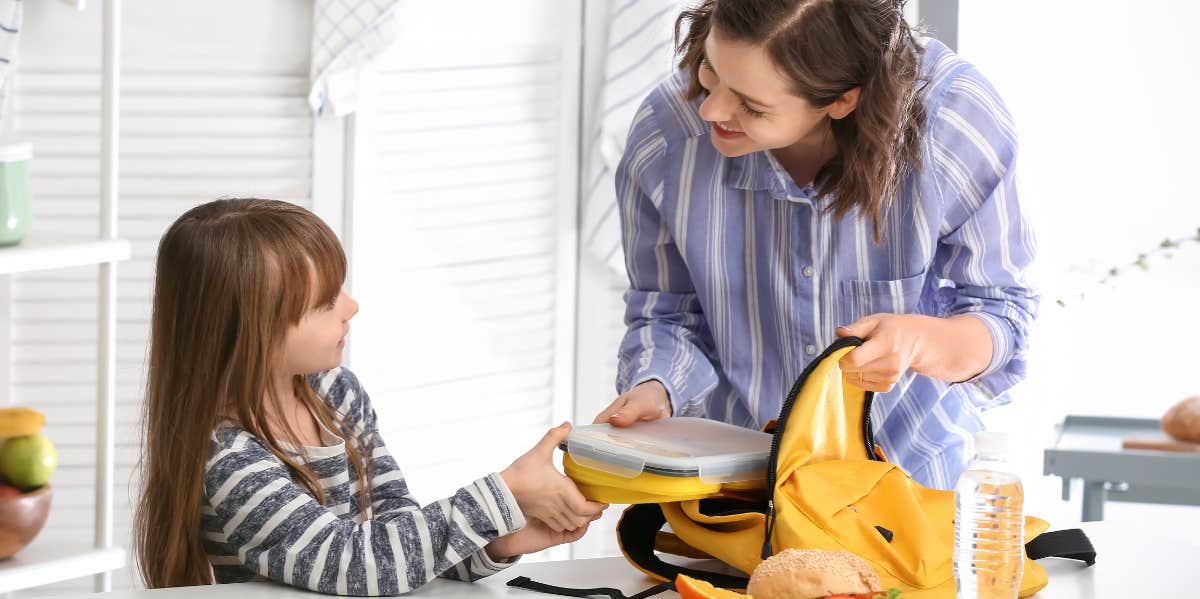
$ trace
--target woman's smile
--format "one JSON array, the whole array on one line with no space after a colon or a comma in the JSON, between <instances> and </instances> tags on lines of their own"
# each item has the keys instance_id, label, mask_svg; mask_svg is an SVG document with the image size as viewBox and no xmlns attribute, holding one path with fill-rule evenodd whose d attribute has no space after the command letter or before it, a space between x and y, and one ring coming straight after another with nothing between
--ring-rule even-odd
<instances>
[{"instance_id":1,"label":"woman's smile","mask_svg":"<svg viewBox=\"0 0 1200 599\"><path fill-rule=\"evenodd\" d=\"M736 139L745 136L744 132L731 124L722 124L714 121L712 124L713 133L719 137L725 139Z\"/></svg>"}]
</instances>

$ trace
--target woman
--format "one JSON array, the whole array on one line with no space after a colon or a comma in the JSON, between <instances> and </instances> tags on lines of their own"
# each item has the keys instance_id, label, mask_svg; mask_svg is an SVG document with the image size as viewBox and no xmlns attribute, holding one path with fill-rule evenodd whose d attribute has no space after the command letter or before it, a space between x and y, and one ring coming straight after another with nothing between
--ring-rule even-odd
<instances>
[{"instance_id":1,"label":"woman","mask_svg":"<svg viewBox=\"0 0 1200 599\"><path fill-rule=\"evenodd\" d=\"M1015 190L1016 138L1011 120L999 96L978 70L935 40L915 40L893 0L707 0L677 20L681 70L650 93L636 115L616 180L631 287L626 296L628 330L620 348L619 397L595 419L620 426L671 415L698 415L755 428L776 417L788 387L808 363L838 337L859 336L866 341L840 362L848 378L878 394L873 410L877 441L891 458L927 486L950 489L970 456L973 433L982 428L978 411L1007 401L1006 391L1024 377L1027 332L1039 301L1025 279L1036 250Z\"/></svg>"}]
</instances>

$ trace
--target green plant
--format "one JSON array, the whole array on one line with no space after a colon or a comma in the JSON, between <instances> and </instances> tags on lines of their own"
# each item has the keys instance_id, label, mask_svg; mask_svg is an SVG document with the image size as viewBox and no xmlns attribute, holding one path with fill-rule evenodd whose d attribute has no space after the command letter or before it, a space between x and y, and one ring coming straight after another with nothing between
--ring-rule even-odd
<instances>
[{"instance_id":1,"label":"green plant","mask_svg":"<svg viewBox=\"0 0 1200 599\"><path fill-rule=\"evenodd\" d=\"M1200 227L1193 236L1174 238L1165 238L1155 247L1137 255L1136 259L1126 264L1110 267L1098 281L1098 285L1105 285L1128 270L1135 268L1145 271L1149 271L1152 260L1161 255L1163 259L1173 259L1175 251L1189 244L1200 244ZM1059 306L1067 306L1066 302L1059 298L1056 302ZM1084 294L1080 292L1080 299Z\"/></svg>"}]
</instances>

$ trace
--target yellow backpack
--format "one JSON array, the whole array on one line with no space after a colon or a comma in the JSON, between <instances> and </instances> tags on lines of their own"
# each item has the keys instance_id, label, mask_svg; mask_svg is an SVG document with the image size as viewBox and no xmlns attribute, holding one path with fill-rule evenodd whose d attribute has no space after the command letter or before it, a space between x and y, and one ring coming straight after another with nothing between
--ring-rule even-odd
<instances>
[{"instance_id":1,"label":"yellow backpack","mask_svg":"<svg viewBox=\"0 0 1200 599\"><path fill-rule=\"evenodd\" d=\"M623 554L637 569L669 583L679 572L726 588L745 589L747 578L681 567L662 560L654 551L698 558L713 557L748 574L765 558L784 548L845 549L872 563L885 589L899 587L907 599L954 598L955 584L952 568L955 504L954 492L925 488L892 462L874 445L870 414L873 394L846 382L837 362L863 340L845 337L832 345L804 371L789 392L774 429L765 485L721 485L644 473L630 480L581 466L566 456L565 469L589 498L612 503L632 503L618 523L618 538ZM1096 553L1081 530L1046 532L1049 523L1029 515L1025 519L1025 556L1019 596L1028 597L1047 585L1047 572L1033 560L1045 557L1069 557L1093 565ZM528 581L512 585L579 597L578 592ZM644 597L670 585L660 585L637 596ZM669 523L671 533L660 530Z\"/></svg>"}]
</instances>

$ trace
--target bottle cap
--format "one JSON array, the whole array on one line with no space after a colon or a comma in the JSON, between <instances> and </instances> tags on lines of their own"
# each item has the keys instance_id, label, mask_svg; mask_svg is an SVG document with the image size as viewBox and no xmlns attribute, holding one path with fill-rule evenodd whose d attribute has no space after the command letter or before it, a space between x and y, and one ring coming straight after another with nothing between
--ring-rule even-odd
<instances>
[{"instance_id":1,"label":"bottle cap","mask_svg":"<svg viewBox=\"0 0 1200 599\"><path fill-rule=\"evenodd\" d=\"M1007 432L993 431L980 431L975 434L976 454L982 456L1006 458L1012 455L1015 451L1015 436Z\"/></svg>"}]
</instances>

